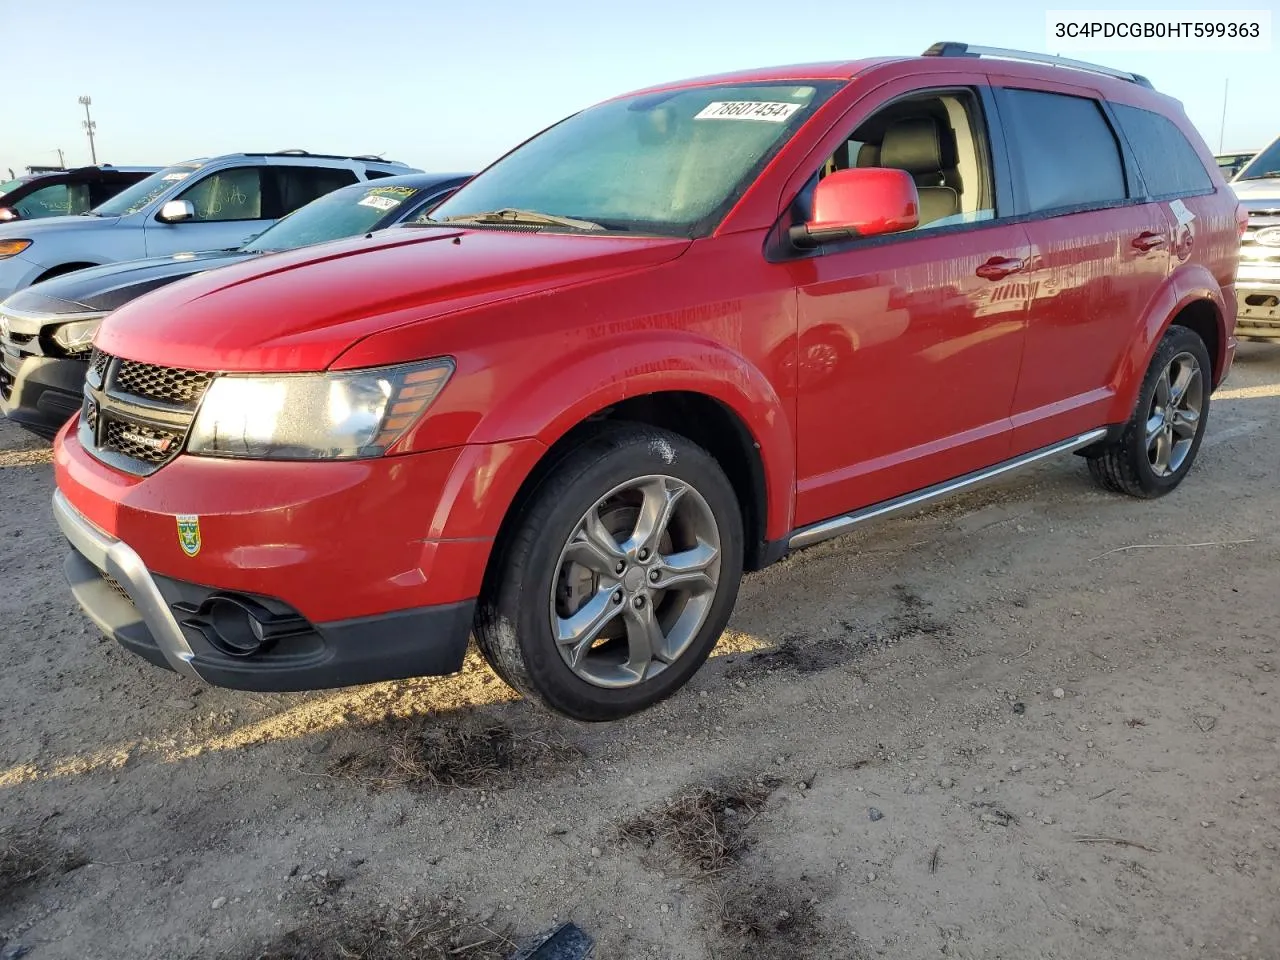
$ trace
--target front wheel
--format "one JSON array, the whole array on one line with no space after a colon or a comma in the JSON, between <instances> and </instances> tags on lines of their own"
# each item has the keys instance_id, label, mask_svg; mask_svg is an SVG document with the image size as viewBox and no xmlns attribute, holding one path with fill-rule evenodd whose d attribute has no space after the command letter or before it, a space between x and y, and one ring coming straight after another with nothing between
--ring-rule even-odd
<instances>
[{"instance_id":1,"label":"front wheel","mask_svg":"<svg viewBox=\"0 0 1280 960\"><path fill-rule=\"evenodd\" d=\"M1190 471L1203 437L1209 411L1212 373L1208 351L1198 334L1186 327L1172 326L1166 331L1156 350L1139 393L1135 410L1120 437L1088 455L1090 473L1103 488L1145 498L1161 497L1176 488Z\"/></svg>"},{"instance_id":2,"label":"front wheel","mask_svg":"<svg viewBox=\"0 0 1280 960\"><path fill-rule=\"evenodd\" d=\"M517 526L500 546L477 613L476 636L480 650L499 675L520 692L561 713L587 722L617 719L653 705L681 687L707 658L732 612L742 572L743 536L741 513L733 489L717 462L703 449L677 434L638 425L618 425L594 436L559 462L526 504Z\"/></svg>"}]
</instances>

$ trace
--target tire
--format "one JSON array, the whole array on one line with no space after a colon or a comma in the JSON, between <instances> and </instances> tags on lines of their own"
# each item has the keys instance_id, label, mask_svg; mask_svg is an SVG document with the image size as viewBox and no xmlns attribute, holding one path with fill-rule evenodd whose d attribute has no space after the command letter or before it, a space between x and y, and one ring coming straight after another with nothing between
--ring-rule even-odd
<instances>
[{"instance_id":1,"label":"tire","mask_svg":"<svg viewBox=\"0 0 1280 960\"><path fill-rule=\"evenodd\" d=\"M1088 454L1089 472L1102 488L1142 498L1158 498L1174 490L1187 475L1196 457L1207 425L1210 403L1212 368L1207 349L1201 338L1191 329L1174 325L1166 331L1156 349L1139 392L1135 410L1118 438Z\"/></svg>"},{"instance_id":2,"label":"tire","mask_svg":"<svg viewBox=\"0 0 1280 960\"><path fill-rule=\"evenodd\" d=\"M610 425L559 460L525 503L515 526L500 542L477 609L475 633L479 649L498 675L521 694L575 720L612 721L646 709L677 691L705 661L722 632L736 601L743 564L743 527L739 503L723 470L705 450L678 434L637 424Z\"/></svg>"}]
</instances>

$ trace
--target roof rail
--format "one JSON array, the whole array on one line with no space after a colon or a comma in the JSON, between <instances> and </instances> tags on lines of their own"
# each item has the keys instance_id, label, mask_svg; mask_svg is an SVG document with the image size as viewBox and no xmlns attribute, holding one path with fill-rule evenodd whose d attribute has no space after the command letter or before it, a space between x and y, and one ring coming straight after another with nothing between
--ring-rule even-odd
<instances>
[{"instance_id":1,"label":"roof rail","mask_svg":"<svg viewBox=\"0 0 1280 960\"><path fill-rule=\"evenodd\" d=\"M257 157L286 156L303 156L321 159L358 160L366 162L375 162L395 166L404 166L403 161L388 160L375 155L319 154L297 148L273 151L245 151L240 155Z\"/></svg>"},{"instance_id":2,"label":"roof rail","mask_svg":"<svg viewBox=\"0 0 1280 960\"><path fill-rule=\"evenodd\" d=\"M978 46L956 42L941 42L933 44L921 56L944 57L987 57L1045 64L1095 73L1120 79L1153 89L1151 82L1142 75L1081 61L1046 54L1010 49Z\"/></svg>"}]
</instances>

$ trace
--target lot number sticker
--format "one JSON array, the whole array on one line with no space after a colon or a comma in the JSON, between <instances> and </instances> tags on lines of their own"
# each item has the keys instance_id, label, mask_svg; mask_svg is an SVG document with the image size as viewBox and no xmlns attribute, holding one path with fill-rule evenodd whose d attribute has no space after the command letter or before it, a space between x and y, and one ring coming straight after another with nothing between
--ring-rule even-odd
<instances>
[{"instance_id":1,"label":"lot number sticker","mask_svg":"<svg viewBox=\"0 0 1280 960\"><path fill-rule=\"evenodd\" d=\"M753 101L729 101L710 103L696 115L694 119L717 119L765 121L779 123L785 122L802 105L794 103Z\"/></svg>"},{"instance_id":2,"label":"lot number sticker","mask_svg":"<svg viewBox=\"0 0 1280 960\"><path fill-rule=\"evenodd\" d=\"M389 211L400 205L401 201L385 196L371 195L365 197L359 201L359 205L367 206L383 211Z\"/></svg>"}]
</instances>

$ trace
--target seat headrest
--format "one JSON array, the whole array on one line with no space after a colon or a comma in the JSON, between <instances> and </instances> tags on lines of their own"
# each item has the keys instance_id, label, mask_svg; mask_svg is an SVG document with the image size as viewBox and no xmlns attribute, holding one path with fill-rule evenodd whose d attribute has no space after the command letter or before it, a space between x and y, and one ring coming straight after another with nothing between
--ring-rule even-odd
<instances>
[{"instance_id":1,"label":"seat headrest","mask_svg":"<svg viewBox=\"0 0 1280 960\"><path fill-rule=\"evenodd\" d=\"M880 162L882 166L901 169L913 174L936 172L954 167L957 162L957 152L954 134L949 127L944 130L936 121L928 117L918 117L897 121L886 130L880 152Z\"/></svg>"},{"instance_id":2,"label":"seat headrest","mask_svg":"<svg viewBox=\"0 0 1280 960\"><path fill-rule=\"evenodd\" d=\"M863 143L859 148L855 163L856 167L862 168L878 166L880 161L880 150L879 146L873 143Z\"/></svg>"}]
</instances>

